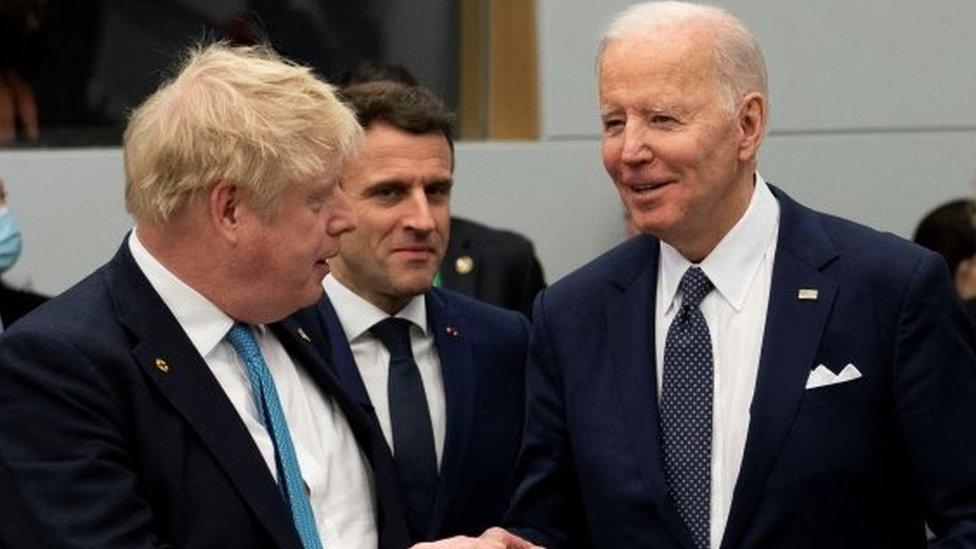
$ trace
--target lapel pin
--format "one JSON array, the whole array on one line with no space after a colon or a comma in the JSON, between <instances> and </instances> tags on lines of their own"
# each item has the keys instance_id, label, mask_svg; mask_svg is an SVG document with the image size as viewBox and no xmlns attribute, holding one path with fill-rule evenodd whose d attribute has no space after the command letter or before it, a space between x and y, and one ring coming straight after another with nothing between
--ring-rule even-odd
<instances>
[{"instance_id":1,"label":"lapel pin","mask_svg":"<svg viewBox=\"0 0 976 549\"><path fill-rule=\"evenodd\" d=\"M798 290L798 296L797 296L799 300L805 300L814 301L818 299L818 290L809 288L802 288Z\"/></svg>"},{"instance_id":2,"label":"lapel pin","mask_svg":"<svg viewBox=\"0 0 976 549\"><path fill-rule=\"evenodd\" d=\"M170 372L170 367L166 361L160 358L156 358L154 364L157 369L162 373L166 374Z\"/></svg>"},{"instance_id":3,"label":"lapel pin","mask_svg":"<svg viewBox=\"0 0 976 549\"><path fill-rule=\"evenodd\" d=\"M311 339L301 327L297 327L297 333L299 337L305 341L310 343Z\"/></svg>"},{"instance_id":4,"label":"lapel pin","mask_svg":"<svg viewBox=\"0 0 976 549\"><path fill-rule=\"evenodd\" d=\"M445 328L445 332L449 335L455 338L459 337L459 332L456 328L449 326Z\"/></svg>"},{"instance_id":5,"label":"lapel pin","mask_svg":"<svg viewBox=\"0 0 976 549\"><path fill-rule=\"evenodd\" d=\"M473 259L469 256L465 255L458 258L455 262L455 267L457 272L462 275L470 273L473 269L474 265Z\"/></svg>"}]
</instances>

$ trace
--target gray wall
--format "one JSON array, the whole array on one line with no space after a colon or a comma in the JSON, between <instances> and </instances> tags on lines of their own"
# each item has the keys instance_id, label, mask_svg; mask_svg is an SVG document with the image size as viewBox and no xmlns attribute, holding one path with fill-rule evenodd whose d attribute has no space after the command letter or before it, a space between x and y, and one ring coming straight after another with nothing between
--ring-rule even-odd
<instances>
[{"instance_id":1,"label":"gray wall","mask_svg":"<svg viewBox=\"0 0 976 549\"><path fill-rule=\"evenodd\" d=\"M743 0L716 2L742 17L764 45L771 76L772 120L759 165L765 177L809 205L908 237L918 219L931 207L951 198L973 194L971 179L976 170L976 92L976 2L945 0L923 5L907 0L865 0L839 3L816 0ZM534 239L550 280L557 278L621 240L621 208L599 162L593 57L600 29L613 14L629 3L617 0L538 0L539 17L542 141L530 143L462 143L458 148L455 212L490 224L517 229ZM11 204L25 231L25 255L7 278L51 293L62 290L112 254L130 223L122 208L121 154L115 149L76 151L0 151L0 171L8 182Z\"/></svg>"}]
</instances>

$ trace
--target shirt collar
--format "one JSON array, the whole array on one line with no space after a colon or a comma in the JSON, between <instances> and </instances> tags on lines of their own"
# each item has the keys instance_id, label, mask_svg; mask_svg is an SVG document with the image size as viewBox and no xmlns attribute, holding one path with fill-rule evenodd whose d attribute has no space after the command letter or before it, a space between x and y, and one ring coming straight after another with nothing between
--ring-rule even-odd
<instances>
[{"instance_id":1,"label":"shirt collar","mask_svg":"<svg viewBox=\"0 0 976 549\"><path fill-rule=\"evenodd\" d=\"M698 265L707 276L719 294L737 311L741 310L748 291L765 258L776 238L779 224L779 205L761 175L756 171L754 189L747 211L702 262ZM673 306L680 280L684 273L692 264L675 249L662 241L660 242L661 254L659 273L663 295L669 308Z\"/></svg>"},{"instance_id":2,"label":"shirt collar","mask_svg":"<svg viewBox=\"0 0 976 549\"><path fill-rule=\"evenodd\" d=\"M330 273L323 281L323 286L327 295L332 303L345 333L347 340L351 342L367 333L370 328L378 322L391 317L387 313L366 299L355 293L340 282ZM423 334L427 335L427 329L425 298L425 294L421 294L412 298L394 317L406 319L419 328Z\"/></svg>"},{"instance_id":3,"label":"shirt collar","mask_svg":"<svg viewBox=\"0 0 976 549\"><path fill-rule=\"evenodd\" d=\"M129 248L136 263L160 297L172 313L201 357L207 357L224 338L235 321L205 297L181 280L153 256L142 244L138 237L137 228L133 228L128 239Z\"/></svg>"}]
</instances>

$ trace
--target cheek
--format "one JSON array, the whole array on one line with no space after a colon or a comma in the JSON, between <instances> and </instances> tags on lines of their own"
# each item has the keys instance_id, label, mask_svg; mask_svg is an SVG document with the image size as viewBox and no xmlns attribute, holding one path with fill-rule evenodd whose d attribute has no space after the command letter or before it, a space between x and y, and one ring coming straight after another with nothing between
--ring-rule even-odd
<instances>
[{"instance_id":1,"label":"cheek","mask_svg":"<svg viewBox=\"0 0 976 549\"><path fill-rule=\"evenodd\" d=\"M449 233L450 227L450 202L445 203L437 206L433 212L436 223L436 231L443 237Z\"/></svg>"},{"instance_id":2,"label":"cheek","mask_svg":"<svg viewBox=\"0 0 976 549\"><path fill-rule=\"evenodd\" d=\"M601 143L601 156L603 164L607 172L614 173L616 164L619 157L620 149L615 140L607 138L604 138Z\"/></svg>"}]
</instances>

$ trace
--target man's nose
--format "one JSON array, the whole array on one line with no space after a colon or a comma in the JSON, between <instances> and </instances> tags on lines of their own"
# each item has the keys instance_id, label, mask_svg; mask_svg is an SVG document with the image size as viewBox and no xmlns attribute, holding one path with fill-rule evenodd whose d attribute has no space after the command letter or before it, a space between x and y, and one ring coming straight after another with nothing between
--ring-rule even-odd
<instances>
[{"instance_id":1,"label":"man's nose","mask_svg":"<svg viewBox=\"0 0 976 549\"><path fill-rule=\"evenodd\" d=\"M621 153L621 160L624 164L631 165L635 165L651 161L654 156L648 140L647 129L643 123L635 119L629 119L626 123L622 133L623 143Z\"/></svg>"},{"instance_id":2,"label":"man's nose","mask_svg":"<svg viewBox=\"0 0 976 549\"><path fill-rule=\"evenodd\" d=\"M330 235L337 236L343 233L351 231L355 229L356 225L355 217L353 213L350 199L343 189L340 187L336 189L334 209L327 225L327 231Z\"/></svg>"},{"instance_id":3,"label":"man's nose","mask_svg":"<svg viewBox=\"0 0 976 549\"><path fill-rule=\"evenodd\" d=\"M406 206L410 209L405 219L405 226L410 230L425 233L435 230L435 221L431 211L429 199L424 188L419 188L411 191Z\"/></svg>"}]
</instances>

